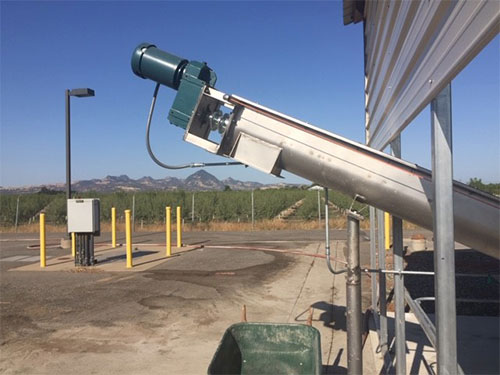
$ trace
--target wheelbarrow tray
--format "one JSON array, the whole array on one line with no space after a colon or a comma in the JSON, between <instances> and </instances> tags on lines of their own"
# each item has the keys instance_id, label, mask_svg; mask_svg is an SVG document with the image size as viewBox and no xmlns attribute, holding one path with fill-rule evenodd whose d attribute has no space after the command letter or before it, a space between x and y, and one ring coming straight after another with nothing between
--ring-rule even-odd
<instances>
[{"instance_id":1,"label":"wheelbarrow tray","mask_svg":"<svg viewBox=\"0 0 500 375\"><path fill-rule=\"evenodd\" d=\"M322 370L320 335L319 331L313 327L299 324L251 323L238 323L232 325L226 330L209 366L207 374L317 374L321 374Z\"/></svg>"}]
</instances>

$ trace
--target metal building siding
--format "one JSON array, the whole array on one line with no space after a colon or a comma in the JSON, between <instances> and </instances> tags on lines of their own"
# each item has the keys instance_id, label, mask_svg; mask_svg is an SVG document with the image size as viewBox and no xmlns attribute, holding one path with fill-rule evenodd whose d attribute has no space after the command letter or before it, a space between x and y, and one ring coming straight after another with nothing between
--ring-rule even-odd
<instances>
[{"instance_id":1,"label":"metal building siding","mask_svg":"<svg viewBox=\"0 0 500 375\"><path fill-rule=\"evenodd\" d=\"M436 1L402 1L378 0L365 2L365 63L366 127L369 145L377 149L384 149L411 121L498 33L500 28L500 2L496 0Z\"/></svg>"}]
</instances>

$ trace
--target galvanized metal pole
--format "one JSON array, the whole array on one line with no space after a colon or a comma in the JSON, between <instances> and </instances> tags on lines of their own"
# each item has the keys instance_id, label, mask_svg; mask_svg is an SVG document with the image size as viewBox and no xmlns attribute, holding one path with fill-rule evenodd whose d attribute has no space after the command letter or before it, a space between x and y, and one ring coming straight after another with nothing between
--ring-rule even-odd
<instances>
[{"instance_id":1,"label":"galvanized metal pole","mask_svg":"<svg viewBox=\"0 0 500 375\"><path fill-rule=\"evenodd\" d=\"M328 248L330 243L329 236L329 204L328 206L329 195L328 188L324 187L325 201L325 237L326 245Z\"/></svg>"},{"instance_id":2,"label":"galvanized metal pole","mask_svg":"<svg viewBox=\"0 0 500 375\"><path fill-rule=\"evenodd\" d=\"M71 148L70 125L70 90L65 90L66 127L66 200L71 199ZM67 230L66 231L69 240L70 235ZM68 223L66 222L66 230Z\"/></svg>"},{"instance_id":3,"label":"galvanized metal pole","mask_svg":"<svg viewBox=\"0 0 500 375\"><path fill-rule=\"evenodd\" d=\"M370 251L370 267L375 270L377 265L376 252L376 223L375 208L370 206ZM377 282L376 275L371 275L371 299L373 314L376 315L378 311L377 302Z\"/></svg>"},{"instance_id":4,"label":"galvanized metal pole","mask_svg":"<svg viewBox=\"0 0 500 375\"><path fill-rule=\"evenodd\" d=\"M396 375L402 375L406 374L406 348L405 325L405 310L404 287L404 274L394 275L394 290L395 312L395 335L396 357ZM404 267L403 250L403 236L402 219L395 216L392 217L393 237L394 271L402 271ZM390 143L391 151L393 156L401 159L401 140L400 135Z\"/></svg>"},{"instance_id":5,"label":"galvanized metal pole","mask_svg":"<svg viewBox=\"0 0 500 375\"><path fill-rule=\"evenodd\" d=\"M320 190L317 191L318 208L318 223L321 224L321 203Z\"/></svg>"},{"instance_id":6,"label":"galvanized metal pole","mask_svg":"<svg viewBox=\"0 0 500 375\"><path fill-rule=\"evenodd\" d=\"M16 208L15 225L15 231L17 234L18 225L19 209L19 195L17 198Z\"/></svg>"},{"instance_id":7,"label":"galvanized metal pole","mask_svg":"<svg viewBox=\"0 0 500 375\"><path fill-rule=\"evenodd\" d=\"M387 317L387 308L386 285L386 275L383 273L379 273L379 313L380 327L379 344L381 352L384 356L388 349ZM386 267L385 255L386 255L384 236L385 231L384 228L384 211L377 209L378 233L378 269L385 269Z\"/></svg>"},{"instance_id":8,"label":"galvanized metal pole","mask_svg":"<svg viewBox=\"0 0 500 375\"><path fill-rule=\"evenodd\" d=\"M195 217L195 196L193 192L192 197L192 222L194 225Z\"/></svg>"},{"instance_id":9,"label":"galvanized metal pole","mask_svg":"<svg viewBox=\"0 0 500 375\"><path fill-rule=\"evenodd\" d=\"M362 374L362 320L361 297L361 279L359 243L359 221L361 217L357 214L353 212L349 212L347 216L347 239L348 243L347 250L347 276L346 280L347 298L347 306L346 310L347 320L347 340L348 374L353 375L357 375Z\"/></svg>"},{"instance_id":10,"label":"galvanized metal pole","mask_svg":"<svg viewBox=\"0 0 500 375\"><path fill-rule=\"evenodd\" d=\"M132 204L132 231L135 232L135 194L133 195Z\"/></svg>"},{"instance_id":11,"label":"galvanized metal pole","mask_svg":"<svg viewBox=\"0 0 500 375\"><path fill-rule=\"evenodd\" d=\"M449 83L443 90L431 103L432 143L432 175L434 190L433 210L434 244L435 290L436 303L435 301L437 331L437 366L439 375L457 374L456 311L455 275L454 232L453 197L452 121L451 108L451 86Z\"/></svg>"},{"instance_id":12,"label":"galvanized metal pole","mask_svg":"<svg viewBox=\"0 0 500 375\"><path fill-rule=\"evenodd\" d=\"M254 190L252 190L251 193L251 213L252 225L252 229L254 229L255 220L254 203Z\"/></svg>"}]
</instances>

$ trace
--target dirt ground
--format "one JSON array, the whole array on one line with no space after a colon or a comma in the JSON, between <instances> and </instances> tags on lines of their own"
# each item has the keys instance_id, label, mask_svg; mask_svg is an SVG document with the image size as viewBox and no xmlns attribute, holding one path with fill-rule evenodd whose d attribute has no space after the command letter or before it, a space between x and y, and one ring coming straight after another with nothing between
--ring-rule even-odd
<instances>
[{"instance_id":1,"label":"dirt ground","mask_svg":"<svg viewBox=\"0 0 500 375\"><path fill-rule=\"evenodd\" d=\"M1 234L0 242L0 374L194 374L205 373L224 331L232 324L242 320L242 305L246 306L248 322L305 323L312 305L312 325L320 331L323 373L345 374L347 370L345 303L345 275L333 275L327 270L324 257L324 234L322 230L292 231L231 232L185 232L184 242L191 248L174 249L174 256L168 259L162 258L164 233L135 233L134 270L125 269L124 247L109 250L109 234L104 234L96 243L102 262L88 269L75 269L69 251L58 248L61 234L48 233L48 267L42 270L38 265L38 249L27 247L38 243L37 235L30 234ZM467 322L468 331L460 319L460 332L468 332L468 336L459 335L459 359L464 361L469 373L478 367L473 358L482 358L490 364L489 369L498 369L498 357L473 352L484 345L498 349L498 334L478 333L482 323ZM422 363L428 347L422 344L426 340L417 324L407 321L408 365L413 373L429 373ZM363 358L364 374L376 374L381 367L377 352L376 332L371 332L364 346ZM346 233L340 230L331 230L332 255L341 261L335 267L343 268ZM408 253L407 268L423 270L431 252ZM370 275L362 276L363 312L370 307ZM366 232L361 232L361 265L369 265L369 244ZM478 262L495 270L491 262L481 261L464 251L466 258L458 257L458 268ZM431 293L428 285L407 278L408 289L415 288L411 293ZM498 319L488 316L490 327L498 327ZM493 289L495 279L482 278L487 286Z\"/></svg>"},{"instance_id":2,"label":"dirt ground","mask_svg":"<svg viewBox=\"0 0 500 375\"><path fill-rule=\"evenodd\" d=\"M66 250L48 247L48 268L40 271L36 258L38 250L27 249L27 245L36 243L36 237L29 234L2 236L0 271L1 352L0 372L7 374L143 374L192 374L205 373L219 341L228 326L241 320L241 306L246 305L248 322L306 323L309 306L314 305L313 325L321 331L323 361L325 372L346 373L345 337L345 281L344 277L334 278L327 269L323 259L314 256L323 254L322 231L281 231L274 232L216 233L210 232L186 233L184 240L187 244L207 246L180 253L141 272L126 272L124 257L113 257L120 270L106 271L98 266L85 270L74 269ZM141 234L134 236L134 243L141 243L141 252L164 240L162 234ZM334 245L342 257L344 231L332 232ZM296 254L273 251L231 249L228 245L263 248L274 250L293 250ZM52 261L62 259L69 264L65 270L50 271ZM47 243L56 245L60 236L52 234ZM103 237L98 240L105 243L109 238Z\"/></svg>"}]
</instances>

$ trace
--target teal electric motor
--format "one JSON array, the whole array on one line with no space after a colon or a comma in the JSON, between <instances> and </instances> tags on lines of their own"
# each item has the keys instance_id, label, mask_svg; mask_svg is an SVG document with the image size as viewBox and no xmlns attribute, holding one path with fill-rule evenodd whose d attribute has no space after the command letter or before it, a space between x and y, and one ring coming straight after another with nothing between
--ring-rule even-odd
<instances>
[{"instance_id":1,"label":"teal electric motor","mask_svg":"<svg viewBox=\"0 0 500 375\"><path fill-rule=\"evenodd\" d=\"M168 118L171 123L184 129L186 129L195 107L206 86L214 87L216 80L216 73L208 67L206 63L202 63L197 61L189 61L159 49L155 45L148 43L142 43L133 51L131 62L131 66L134 73L140 77L145 79L149 79L178 91L172 107L169 112Z\"/></svg>"}]
</instances>

